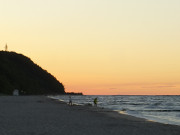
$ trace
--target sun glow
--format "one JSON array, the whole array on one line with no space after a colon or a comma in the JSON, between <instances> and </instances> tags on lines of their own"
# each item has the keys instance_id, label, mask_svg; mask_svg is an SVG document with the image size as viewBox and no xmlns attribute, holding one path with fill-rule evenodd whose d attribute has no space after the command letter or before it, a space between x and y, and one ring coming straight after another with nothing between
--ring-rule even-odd
<instances>
[{"instance_id":1,"label":"sun glow","mask_svg":"<svg viewBox=\"0 0 180 135\"><path fill-rule=\"evenodd\" d=\"M166 1L162 0L142 1L136 1L132 0L126 1L121 0L117 1L94 0L88 1L82 0L70 1L52 0L19 0L15 1L11 0L6 1L0 0L0 20L0 38L1 36L0 46L2 50L7 42L10 51L15 51L23 54L31 58L32 60L55 76L58 80L64 84L67 92L73 91L93 95L99 94L104 95L169 95L180 95L180 65L179 61L180 57L180 39L179 41L180 33L180 0Z\"/></svg>"}]
</instances>

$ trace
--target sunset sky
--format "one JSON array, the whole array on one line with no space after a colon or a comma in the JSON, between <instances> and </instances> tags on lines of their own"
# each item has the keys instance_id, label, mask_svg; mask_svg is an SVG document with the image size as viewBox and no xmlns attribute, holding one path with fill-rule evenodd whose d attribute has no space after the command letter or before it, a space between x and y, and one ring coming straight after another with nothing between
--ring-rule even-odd
<instances>
[{"instance_id":1,"label":"sunset sky","mask_svg":"<svg viewBox=\"0 0 180 135\"><path fill-rule=\"evenodd\" d=\"M56 77L61 82L65 85L66 91L82 92L85 94L96 95L94 94L113 95L176 95L180 95L180 0L0 0L0 50L4 49L6 42L8 46L8 50L23 54L31 58L36 63Z\"/></svg>"}]
</instances>

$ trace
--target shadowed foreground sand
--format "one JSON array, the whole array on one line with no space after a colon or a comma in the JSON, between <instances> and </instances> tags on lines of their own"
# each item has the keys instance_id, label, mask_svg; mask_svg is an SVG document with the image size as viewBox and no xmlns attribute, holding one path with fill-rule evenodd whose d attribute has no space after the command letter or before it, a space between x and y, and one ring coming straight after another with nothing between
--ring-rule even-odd
<instances>
[{"instance_id":1,"label":"shadowed foreground sand","mask_svg":"<svg viewBox=\"0 0 180 135\"><path fill-rule=\"evenodd\" d=\"M36 96L21 96L17 97L9 96L0 96L0 135L180 135L180 126L166 125L158 123L145 121L145 120L125 115L118 114L114 112L103 109L81 106L69 106L64 103L53 100L46 97Z\"/></svg>"}]
</instances>

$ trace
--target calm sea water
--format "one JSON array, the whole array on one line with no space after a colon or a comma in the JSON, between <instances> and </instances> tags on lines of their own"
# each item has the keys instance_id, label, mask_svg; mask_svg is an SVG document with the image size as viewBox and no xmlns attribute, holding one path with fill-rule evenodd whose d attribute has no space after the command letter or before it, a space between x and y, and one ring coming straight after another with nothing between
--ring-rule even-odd
<instances>
[{"instance_id":1,"label":"calm sea water","mask_svg":"<svg viewBox=\"0 0 180 135\"><path fill-rule=\"evenodd\" d=\"M75 103L82 105L89 104L93 104L93 99L96 97L98 98L98 106L111 109L116 111L123 112L130 115L142 118L146 118L146 119L168 124L179 125L180 125L180 96L95 96L84 95L82 96L71 96L74 104ZM53 96L52 98L63 100L63 101L68 103L69 101L69 96Z\"/></svg>"}]
</instances>

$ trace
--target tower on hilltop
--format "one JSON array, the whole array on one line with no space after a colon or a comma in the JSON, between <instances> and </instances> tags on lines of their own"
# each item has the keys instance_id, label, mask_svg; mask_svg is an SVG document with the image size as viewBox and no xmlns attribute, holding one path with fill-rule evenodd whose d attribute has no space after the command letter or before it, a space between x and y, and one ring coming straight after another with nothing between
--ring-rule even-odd
<instances>
[{"instance_id":1,"label":"tower on hilltop","mask_svg":"<svg viewBox=\"0 0 180 135\"><path fill-rule=\"evenodd\" d=\"M8 47L6 43L5 47L5 51L8 51Z\"/></svg>"}]
</instances>

